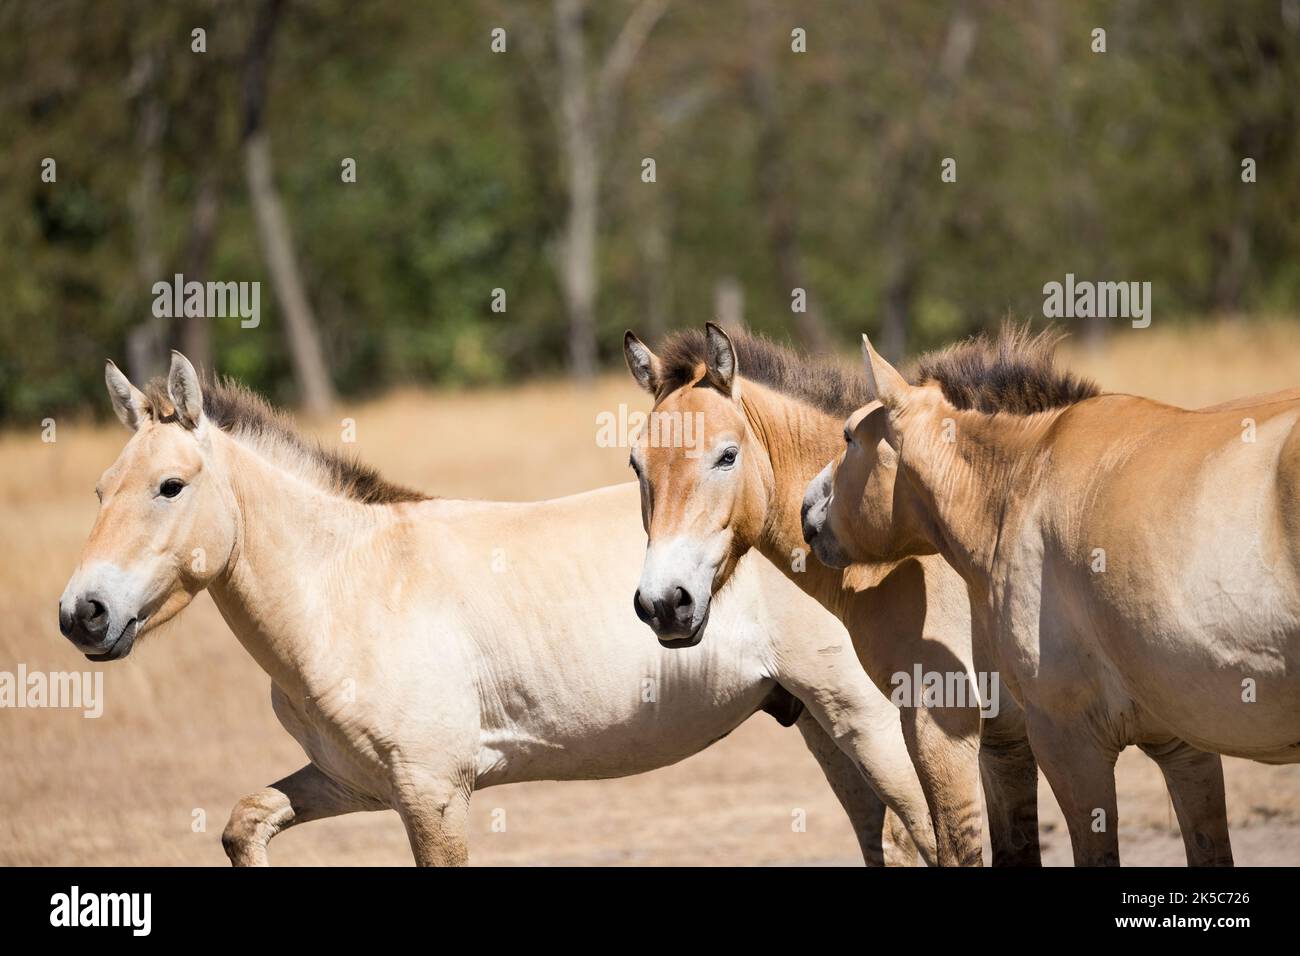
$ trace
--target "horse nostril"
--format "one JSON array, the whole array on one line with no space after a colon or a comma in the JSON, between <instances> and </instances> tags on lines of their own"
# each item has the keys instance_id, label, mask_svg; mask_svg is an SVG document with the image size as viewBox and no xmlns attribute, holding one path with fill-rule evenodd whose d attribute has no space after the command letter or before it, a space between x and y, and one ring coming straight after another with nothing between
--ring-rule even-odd
<instances>
[{"instance_id":1,"label":"horse nostril","mask_svg":"<svg viewBox=\"0 0 1300 956\"><path fill-rule=\"evenodd\" d=\"M108 622L107 608L104 603L94 597L83 597L78 599L75 609L75 619L82 629L93 636L102 634L107 630Z\"/></svg>"},{"instance_id":2,"label":"horse nostril","mask_svg":"<svg viewBox=\"0 0 1300 956\"><path fill-rule=\"evenodd\" d=\"M66 637L70 636L75 623L72 611L65 611L62 602L60 602L58 611L59 627L61 634Z\"/></svg>"},{"instance_id":3,"label":"horse nostril","mask_svg":"<svg viewBox=\"0 0 1300 956\"><path fill-rule=\"evenodd\" d=\"M681 609L688 608L693 605L693 600L689 592L679 586L675 591L674 596L676 609Z\"/></svg>"},{"instance_id":4,"label":"horse nostril","mask_svg":"<svg viewBox=\"0 0 1300 956\"><path fill-rule=\"evenodd\" d=\"M647 604L643 599L639 588L634 595L634 610L639 620L643 623L648 625L652 623L653 619L653 607Z\"/></svg>"}]
</instances>

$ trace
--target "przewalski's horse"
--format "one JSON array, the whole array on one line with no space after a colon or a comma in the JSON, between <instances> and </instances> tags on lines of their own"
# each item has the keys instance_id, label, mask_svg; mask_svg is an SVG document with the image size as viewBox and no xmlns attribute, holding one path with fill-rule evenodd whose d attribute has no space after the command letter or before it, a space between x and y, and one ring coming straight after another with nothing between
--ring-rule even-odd
<instances>
[{"instance_id":1,"label":"przewalski's horse","mask_svg":"<svg viewBox=\"0 0 1300 956\"><path fill-rule=\"evenodd\" d=\"M807 482L840 447L843 417L862 400L863 387L836 365L810 359L745 334L733 339L711 323L704 330L677 333L657 356L630 331L625 338L626 359L635 380L655 398L653 415L692 429L692 442L654 441L648 428L630 457L641 486L643 519L650 542L633 604L667 647L701 642L715 595L724 587L741 557L754 548L845 623L862 666L886 696L898 689L897 675L925 674L964 678L972 671L968 599L961 579L938 556L857 566L842 572L805 559L799 508ZM898 712L908 747L926 793L942 864L979 865L981 856L978 771L983 764L994 864L1039 864L1035 767L1016 704L1003 698L998 716L982 721L976 695L927 707L918 690Z\"/></svg>"},{"instance_id":2,"label":"przewalski's horse","mask_svg":"<svg viewBox=\"0 0 1300 956\"><path fill-rule=\"evenodd\" d=\"M1133 396L1108 394L1053 368L1053 339L1007 328L996 343L978 339L923 359L911 385L864 342L871 402L848 418L848 448L808 488L809 533L817 555L832 563L940 552L967 580L977 635L991 643L1004 682L1024 707L1031 744L1067 818L1077 864L1119 863L1114 763L1121 748L1136 743L1159 764L1171 793L1190 865L1231 864L1220 757L1214 751L1276 762L1300 760L1300 598L1297 579L1300 464L1300 398L1263 398L1191 412ZM883 493L894 507L878 508Z\"/></svg>"},{"instance_id":3,"label":"przewalski's horse","mask_svg":"<svg viewBox=\"0 0 1300 956\"><path fill-rule=\"evenodd\" d=\"M222 839L235 864L265 864L268 839L291 825L358 810L396 809L420 864L466 862L466 814L472 790L521 780L605 778L647 771L696 754L762 708L798 726L852 820L868 862L908 862L915 855L892 813L882 848L883 796L910 827L925 858L934 858L924 801L889 704L832 649L848 642L842 626L761 561L740 567L734 591L719 608L717 647L672 653L649 642L625 598L637 579L643 547L635 485L628 484L549 502L518 504L438 500L390 484L370 470L309 444L257 397L229 384L201 386L188 361L174 354L169 379L143 395L110 362L106 376L113 407L134 435L98 484L101 510L60 605L60 629L93 660L118 659L206 587L242 645L271 677L274 712L311 760L304 768L238 802ZM835 729L839 750L822 726Z\"/></svg>"}]
</instances>

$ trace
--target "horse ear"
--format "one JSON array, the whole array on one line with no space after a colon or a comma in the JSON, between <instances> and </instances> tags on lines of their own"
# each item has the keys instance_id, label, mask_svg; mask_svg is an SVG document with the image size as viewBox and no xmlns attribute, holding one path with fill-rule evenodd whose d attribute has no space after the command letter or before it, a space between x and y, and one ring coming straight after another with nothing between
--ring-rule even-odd
<instances>
[{"instance_id":1,"label":"horse ear","mask_svg":"<svg viewBox=\"0 0 1300 956\"><path fill-rule=\"evenodd\" d=\"M629 329L625 333L624 346L625 358L630 372L641 388L653 395L657 394L662 378L659 358Z\"/></svg>"},{"instance_id":2,"label":"horse ear","mask_svg":"<svg viewBox=\"0 0 1300 956\"><path fill-rule=\"evenodd\" d=\"M861 340L869 394L888 408L897 408L899 404L905 400L911 388L899 372L874 350L865 333Z\"/></svg>"},{"instance_id":3,"label":"horse ear","mask_svg":"<svg viewBox=\"0 0 1300 956\"><path fill-rule=\"evenodd\" d=\"M734 397L737 362L734 346L728 334L718 325L710 322L705 325L706 349L706 364L707 376L712 384L729 397Z\"/></svg>"},{"instance_id":4,"label":"horse ear","mask_svg":"<svg viewBox=\"0 0 1300 956\"><path fill-rule=\"evenodd\" d=\"M105 381L112 405L117 416L127 428L133 431L137 431L149 413L149 404L143 393L133 386L127 378L112 361L107 360L105 370Z\"/></svg>"},{"instance_id":5,"label":"horse ear","mask_svg":"<svg viewBox=\"0 0 1300 956\"><path fill-rule=\"evenodd\" d=\"M178 351L173 350L170 369L167 381L168 395L174 405L178 421L186 428L192 430L197 427L202 417L202 398L198 375L189 360Z\"/></svg>"}]
</instances>

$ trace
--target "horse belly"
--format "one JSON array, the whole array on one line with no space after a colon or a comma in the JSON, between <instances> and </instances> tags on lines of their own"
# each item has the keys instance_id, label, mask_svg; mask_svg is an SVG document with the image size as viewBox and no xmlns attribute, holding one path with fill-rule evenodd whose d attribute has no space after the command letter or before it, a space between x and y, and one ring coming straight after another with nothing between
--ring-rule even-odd
<instances>
[{"instance_id":1,"label":"horse belly","mask_svg":"<svg viewBox=\"0 0 1300 956\"><path fill-rule=\"evenodd\" d=\"M1167 603L1164 609L1148 606L1146 614L1100 614L1092 633L1083 638L1101 650L1110 672L1137 705L1168 731L1203 749L1255 759L1296 750L1292 760L1300 759L1300 638L1300 623L1267 596L1259 595L1253 607L1232 598L1229 592L1221 591L1211 600L1219 606L1208 612L1204 605Z\"/></svg>"},{"instance_id":2,"label":"horse belly","mask_svg":"<svg viewBox=\"0 0 1300 956\"><path fill-rule=\"evenodd\" d=\"M1260 447L1277 438L1277 424L1260 431L1260 446L1232 440L1181 472L1179 491L1153 497L1136 510L1116 497L1099 499L1088 538L1073 550L1087 554L1084 544L1106 546L1105 572L1070 561L1060 583L1074 596L1065 600L1078 639L1095 647L1115 679L1150 718L1199 748L1256 759L1294 752L1300 739L1300 588L1292 544L1278 519L1278 488L1273 471L1259 468Z\"/></svg>"},{"instance_id":3,"label":"horse belly","mask_svg":"<svg viewBox=\"0 0 1300 956\"><path fill-rule=\"evenodd\" d=\"M553 700L545 707L511 720L493 721L480 734L477 788L531 780L584 780L627 776L668 766L697 753L731 732L757 710L773 686L771 681L756 680L725 688L662 688L662 696L648 701L654 687L637 681L621 700L604 702L574 698L567 705Z\"/></svg>"}]
</instances>

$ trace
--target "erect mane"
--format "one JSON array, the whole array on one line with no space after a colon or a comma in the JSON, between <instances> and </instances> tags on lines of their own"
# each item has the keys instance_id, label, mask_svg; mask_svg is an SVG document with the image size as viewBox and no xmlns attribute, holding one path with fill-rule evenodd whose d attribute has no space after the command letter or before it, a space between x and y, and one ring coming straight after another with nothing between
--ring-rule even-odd
<instances>
[{"instance_id":1,"label":"erect mane","mask_svg":"<svg viewBox=\"0 0 1300 956\"><path fill-rule=\"evenodd\" d=\"M736 354L738 375L832 415L844 416L870 401L862 371L855 372L834 359L809 356L760 336L741 331L728 333ZM659 397L691 383L699 374L701 364L705 362L706 344L704 332L698 328L674 332L665 342L659 355L661 378Z\"/></svg>"},{"instance_id":2,"label":"erect mane","mask_svg":"<svg viewBox=\"0 0 1300 956\"><path fill-rule=\"evenodd\" d=\"M323 447L319 442L303 436L285 414L273 408L265 399L229 378L213 379L206 376L202 388L204 414L211 424L233 437L244 441L288 468L313 480L339 495L368 504L380 504L426 500L432 496L387 481L375 470L353 458ZM174 420L175 412L167 393L165 379L156 379L144 389L151 416L160 423Z\"/></svg>"},{"instance_id":3,"label":"erect mane","mask_svg":"<svg viewBox=\"0 0 1300 956\"><path fill-rule=\"evenodd\" d=\"M1027 415L1071 405L1100 394L1100 388L1090 380L1056 368L1053 354L1064 334L1048 329L1034 336L1027 327L1007 323L995 339L982 334L939 351L923 355L909 379L913 385L935 382L939 385L946 399L957 408L990 413L1002 412L1017 415Z\"/></svg>"}]
</instances>

